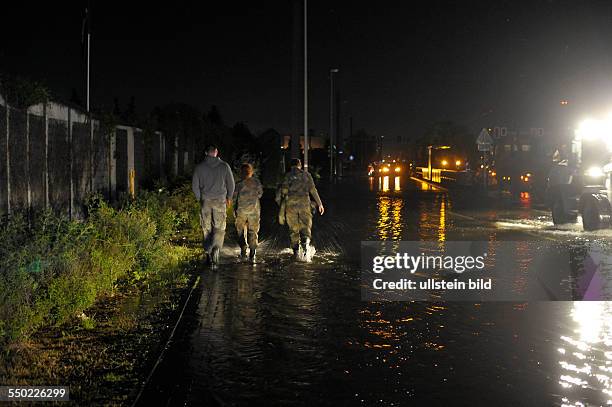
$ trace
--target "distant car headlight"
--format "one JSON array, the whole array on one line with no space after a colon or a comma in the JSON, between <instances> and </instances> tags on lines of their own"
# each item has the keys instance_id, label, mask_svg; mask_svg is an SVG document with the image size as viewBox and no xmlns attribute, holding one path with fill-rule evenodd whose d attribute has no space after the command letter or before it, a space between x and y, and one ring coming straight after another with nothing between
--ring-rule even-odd
<instances>
[{"instance_id":1,"label":"distant car headlight","mask_svg":"<svg viewBox=\"0 0 612 407\"><path fill-rule=\"evenodd\" d=\"M384 173L388 173L389 171L389 167L385 167L382 169Z\"/></svg>"},{"instance_id":2,"label":"distant car headlight","mask_svg":"<svg viewBox=\"0 0 612 407\"><path fill-rule=\"evenodd\" d=\"M596 178L604 176L604 173L602 168L601 167L593 166L594 167L590 167L584 174L590 177Z\"/></svg>"},{"instance_id":3,"label":"distant car headlight","mask_svg":"<svg viewBox=\"0 0 612 407\"><path fill-rule=\"evenodd\" d=\"M396 173L398 173L402 170L401 169L400 167L396 167L395 170Z\"/></svg>"}]
</instances>

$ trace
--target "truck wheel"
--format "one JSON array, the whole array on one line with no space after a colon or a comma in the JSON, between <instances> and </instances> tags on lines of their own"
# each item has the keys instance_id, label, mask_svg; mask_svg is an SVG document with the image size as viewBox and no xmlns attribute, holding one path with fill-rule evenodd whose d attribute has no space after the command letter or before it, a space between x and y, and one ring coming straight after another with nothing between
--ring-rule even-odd
<instances>
[{"instance_id":1,"label":"truck wheel","mask_svg":"<svg viewBox=\"0 0 612 407\"><path fill-rule=\"evenodd\" d=\"M609 200L592 196L585 197L582 207L582 215L583 229L586 231L592 231L604 228L610 226L611 210Z\"/></svg>"},{"instance_id":2,"label":"truck wheel","mask_svg":"<svg viewBox=\"0 0 612 407\"><path fill-rule=\"evenodd\" d=\"M559 194L554 200L552 204L552 212L553 224L558 225L572 222L571 219L568 215L565 210L565 205L561 196Z\"/></svg>"}]
</instances>

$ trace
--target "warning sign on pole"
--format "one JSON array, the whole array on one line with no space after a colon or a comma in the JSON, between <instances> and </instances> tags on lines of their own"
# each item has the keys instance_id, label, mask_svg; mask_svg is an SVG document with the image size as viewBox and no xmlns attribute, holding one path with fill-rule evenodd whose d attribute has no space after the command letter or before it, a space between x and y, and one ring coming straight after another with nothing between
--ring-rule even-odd
<instances>
[{"instance_id":1,"label":"warning sign on pole","mask_svg":"<svg viewBox=\"0 0 612 407\"><path fill-rule=\"evenodd\" d=\"M490 135L487 129L483 128L480 133L477 139L476 138L476 142L478 146L478 151L490 151L492 146L493 140Z\"/></svg>"}]
</instances>

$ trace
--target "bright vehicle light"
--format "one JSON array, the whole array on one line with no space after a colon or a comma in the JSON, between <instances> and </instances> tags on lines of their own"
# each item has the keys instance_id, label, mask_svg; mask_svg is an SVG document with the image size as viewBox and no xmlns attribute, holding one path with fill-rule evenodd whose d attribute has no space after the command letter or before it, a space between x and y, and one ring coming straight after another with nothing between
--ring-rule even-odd
<instances>
[{"instance_id":1,"label":"bright vehicle light","mask_svg":"<svg viewBox=\"0 0 612 407\"><path fill-rule=\"evenodd\" d=\"M491 176L492 174L492 176L496 176L496 172L492 172Z\"/></svg>"},{"instance_id":2,"label":"bright vehicle light","mask_svg":"<svg viewBox=\"0 0 612 407\"><path fill-rule=\"evenodd\" d=\"M575 132L576 135L579 140L593 141L591 140L603 140L610 151L612 144L612 115L605 120L600 120L588 119L581 122Z\"/></svg>"},{"instance_id":3,"label":"bright vehicle light","mask_svg":"<svg viewBox=\"0 0 612 407\"><path fill-rule=\"evenodd\" d=\"M526 179L525 178L525 177L521 175L520 178L522 180Z\"/></svg>"},{"instance_id":4,"label":"bright vehicle light","mask_svg":"<svg viewBox=\"0 0 612 407\"><path fill-rule=\"evenodd\" d=\"M459 160L458 160L455 162L456 166L460 166L461 165L461 161Z\"/></svg>"},{"instance_id":5,"label":"bright vehicle light","mask_svg":"<svg viewBox=\"0 0 612 407\"><path fill-rule=\"evenodd\" d=\"M446 166L448 165L448 161L446 160L442 160L441 164L443 165L441 166Z\"/></svg>"},{"instance_id":6,"label":"bright vehicle light","mask_svg":"<svg viewBox=\"0 0 612 407\"><path fill-rule=\"evenodd\" d=\"M526 176L526 177L530 177L533 175L531 173L527 173Z\"/></svg>"},{"instance_id":7,"label":"bright vehicle light","mask_svg":"<svg viewBox=\"0 0 612 407\"><path fill-rule=\"evenodd\" d=\"M385 173L389 172L389 167L385 167L381 170Z\"/></svg>"},{"instance_id":8,"label":"bright vehicle light","mask_svg":"<svg viewBox=\"0 0 612 407\"><path fill-rule=\"evenodd\" d=\"M590 176L591 177L601 177L605 174L604 173L601 167L599 167L593 166L595 167L591 167L586 171L586 175Z\"/></svg>"},{"instance_id":9,"label":"bright vehicle light","mask_svg":"<svg viewBox=\"0 0 612 407\"><path fill-rule=\"evenodd\" d=\"M400 167L396 167L395 170L395 172L399 173L401 171Z\"/></svg>"},{"instance_id":10,"label":"bright vehicle light","mask_svg":"<svg viewBox=\"0 0 612 407\"><path fill-rule=\"evenodd\" d=\"M592 140L600 137L603 129L603 125L602 121L591 119L586 119L578 125L578 127L575 132L579 139Z\"/></svg>"}]
</instances>

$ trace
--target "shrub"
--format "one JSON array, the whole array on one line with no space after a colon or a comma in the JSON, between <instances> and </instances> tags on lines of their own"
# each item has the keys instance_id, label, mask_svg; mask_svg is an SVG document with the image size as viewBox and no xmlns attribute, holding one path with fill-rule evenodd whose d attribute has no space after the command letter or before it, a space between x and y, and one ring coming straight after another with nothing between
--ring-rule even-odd
<instances>
[{"instance_id":1,"label":"shrub","mask_svg":"<svg viewBox=\"0 0 612 407\"><path fill-rule=\"evenodd\" d=\"M0 344L20 339L42 326L62 324L92 305L99 296L112 293L122 281L128 284L141 283L158 278L160 274L175 271L188 255L188 251L170 243L180 228L192 223L193 209L190 203L180 201L187 198L184 193L145 192L135 201L126 203L121 209L114 209L98 197L90 200L89 217L85 222L72 221L48 211L35 215L29 224L25 215L16 214L0 225Z\"/></svg>"}]
</instances>

